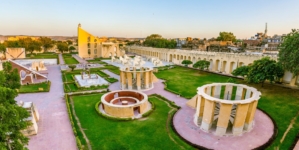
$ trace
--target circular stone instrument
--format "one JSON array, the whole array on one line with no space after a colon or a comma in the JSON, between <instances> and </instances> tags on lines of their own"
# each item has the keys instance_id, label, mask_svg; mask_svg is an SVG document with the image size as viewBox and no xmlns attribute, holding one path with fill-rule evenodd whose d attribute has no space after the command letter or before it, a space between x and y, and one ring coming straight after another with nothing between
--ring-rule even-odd
<instances>
[{"instance_id":1,"label":"circular stone instrument","mask_svg":"<svg viewBox=\"0 0 299 150\"><path fill-rule=\"evenodd\" d=\"M254 88L242 84L224 83L213 83L215 84L210 84L197 88L196 107L196 111L194 119L194 123L202 130L206 132L214 132L214 134L218 136L229 135L241 135L242 133L250 131L253 127L255 113L258 101L260 98L261 93Z\"/></svg>"},{"instance_id":2,"label":"circular stone instrument","mask_svg":"<svg viewBox=\"0 0 299 150\"><path fill-rule=\"evenodd\" d=\"M142 114L146 113L150 108L151 106L148 101L148 96L145 94L139 91L127 90L117 90L119 91L115 91L104 94L101 98L101 101L100 110L104 113L108 115L113 117L124 118L138 118L142 117Z\"/></svg>"}]
</instances>

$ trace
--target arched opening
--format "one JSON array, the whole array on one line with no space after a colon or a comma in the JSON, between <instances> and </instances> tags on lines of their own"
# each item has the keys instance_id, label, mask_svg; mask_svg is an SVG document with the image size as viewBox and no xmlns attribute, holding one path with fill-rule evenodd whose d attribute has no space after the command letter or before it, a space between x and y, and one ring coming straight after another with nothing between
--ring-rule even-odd
<instances>
[{"instance_id":1,"label":"arched opening","mask_svg":"<svg viewBox=\"0 0 299 150\"><path fill-rule=\"evenodd\" d=\"M222 64L221 72L224 73L225 73L226 69L226 67L227 61L223 61Z\"/></svg>"},{"instance_id":2,"label":"arched opening","mask_svg":"<svg viewBox=\"0 0 299 150\"><path fill-rule=\"evenodd\" d=\"M212 71L213 69L213 61L214 60L210 59L210 63L209 70Z\"/></svg>"},{"instance_id":3,"label":"arched opening","mask_svg":"<svg viewBox=\"0 0 299 150\"><path fill-rule=\"evenodd\" d=\"M244 66L244 63L243 62L239 62L238 67Z\"/></svg>"},{"instance_id":4,"label":"arched opening","mask_svg":"<svg viewBox=\"0 0 299 150\"><path fill-rule=\"evenodd\" d=\"M173 57L171 53L169 56L169 62L172 62L172 57Z\"/></svg>"},{"instance_id":5,"label":"arched opening","mask_svg":"<svg viewBox=\"0 0 299 150\"><path fill-rule=\"evenodd\" d=\"M193 57L192 62L195 63L196 63L196 59L197 58Z\"/></svg>"},{"instance_id":6,"label":"arched opening","mask_svg":"<svg viewBox=\"0 0 299 150\"><path fill-rule=\"evenodd\" d=\"M229 73L231 74L237 67L236 63L235 62L231 62L230 64L230 68Z\"/></svg>"},{"instance_id":7,"label":"arched opening","mask_svg":"<svg viewBox=\"0 0 299 150\"><path fill-rule=\"evenodd\" d=\"M220 60L216 60L215 69L215 71L220 71Z\"/></svg>"},{"instance_id":8,"label":"arched opening","mask_svg":"<svg viewBox=\"0 0 299 150\"><path fill-rule=\"evenodd\" d=\"M188 60L192 61L191 60L191 57L189 56L188 55Z\"/></svg>"},{"instance_id":9,"label":"arched opening","mask_svg":"<svg viewBox=\"0 0 299 150\"><path fill-rule=\"evenodd\" d=\"M186 56L184 56L184 60L186 60Z\"/></svg>"},{"instance_id":10,"label":"arched opening","mask_svg":"<svg viewBox=\"0 0 299 150\"><path fill-rule=\"evenodd\" d=\"M208 45L206 48L206 51L209 51L210 47Z\"/></svg>"},{"instance_id":11,"label":"arched opening","mask_svg":"<svg viewBox=\"0 0 299 150\"><path fill-rule=\"evenodd\" d=\"M184 59L183 56L182 54L180 60L183 60Z\"/></svg>"}]
</instances>

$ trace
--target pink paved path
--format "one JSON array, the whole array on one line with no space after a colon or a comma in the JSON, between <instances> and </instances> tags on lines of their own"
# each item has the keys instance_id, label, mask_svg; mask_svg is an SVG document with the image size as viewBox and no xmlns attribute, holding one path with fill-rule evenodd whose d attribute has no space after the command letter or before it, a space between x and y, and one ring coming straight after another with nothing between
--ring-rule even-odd
<instances>
[{"instance_id":1,"label":"pink paved path","mask_svg":"<svg viewBox=\"0 0 299 150\"><path fill-rule=\"evenodd\" d=\"M191 108L186 105L187 99L180 97L174 94L164 90L163 80L159 80L158 82L154 83L154 88L150 90L143 92L149 95L154 93L161 95L171 101L173 101L179 106L181 106L181 108L175 115L173 120L174 126L178 133L183 137L192 143L213 149L219 149L223 150L224 148L227 150L247 150L255 148L267 142L271 137L273 133L274 126L270 118L265 114L258 109L255 115L256 120L254 128L251 132L243 134L243 136L231 137L221 137L215 136L210 133L206 133L202 131L194 124L193 119L194 114L195 110ZM117 82L110 85L109 88L111 91L120 89L120 84L121 83ZM104 71L115 78L120 76L116 75L108 70Z\"/></svg>"},{"instance_id":2,"label":"pink paved path","mask_svg":"<svg viewBox=\"0 0 299 150\"><path fill-rule=\"evenodd\" d=\"M60 55L59 53L59 64L65 64L64 60L61 53Z\"/></svg>"},{"instance_id":3,"label":"pink paved path","mask_svg":"<svg viewBox=\"0 0 299 150\"><path fill-rule=\"evenodd\" d=\"M28 148L31 150L76 150L77 148L75 139L69 119L66 106L64 99L63 85L61 77L61 73L58 65L54 66L47 66L49 73L48 77L51 82L51 87L50 92L40 93L25 94L21 94L15 99L18 101L25 101L23 102L31 101L35 104L37 108L40 115L40 120L38 123L39 131L38 129L38 134L30 137Z\"/></svg>"}]
</instances>

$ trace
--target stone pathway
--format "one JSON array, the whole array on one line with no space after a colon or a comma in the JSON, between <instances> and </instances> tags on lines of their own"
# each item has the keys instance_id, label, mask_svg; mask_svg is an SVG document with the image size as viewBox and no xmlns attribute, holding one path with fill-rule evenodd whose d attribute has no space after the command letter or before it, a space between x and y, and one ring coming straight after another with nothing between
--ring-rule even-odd
<instances>
[{"instance_id":1,"label":"stone pathway","mask_svg":"<svg viewBox=\"0 0 299 150\"><path fill-rule=\"evenodd\" d=\"M296 145L295 144L294 150L299 150L299 139Z\"/></svg>"},{"instance_id":2,"label":"stone pathway","mask_svg":"<svg viewBox=\"0 0 299 150\"><path fill-rule=\"evenodd\" d=\"M65 64L62 54L60 52L59 57L59 64Z\"/></svg>"},{"instance_id":3,"label":"stone pathway","mask_svg":"<svg viewBox=\"0 0 299 150\"><path fill-rule=\"evenodd\" d=\"M142 91L148 95L154 94L158 94L166 98L171 101L173 101L182 108L175 114L173 121L174 126L177 131L181 136L195 144L207 147L214 149L223 149L223 147L231 150L248 149L252 149L262 145L268 141L273 134L274 126L270 118L258 109L256 112L255 117L258 118L256 122L255 128L250 132L246 133L242 136L232 137L221 137L215 136L210 133L206 133L199 129L199 127L194 124L193 119L194 114L195 110L186 105L187 99L182 97L178 97L177 95L167 91L164 88L163 80L158 79L160 80L154 84L154 88L147 91ZM115 83L110 85L109 88L111 91L120 89L120 82ZM104 71L111 76L120 78L118 76L108 70Z\"/></svg>"},{"instance_id":4,"label":"stone pathway","mask_svg":"<svg viewBox=\"0 0 299 150\"><path fill-rule=\"evenodd\" d=\"M88 64L88 62L80 57L76 54L71 55L81 64Z\"/></svg>"},{"instance_id":5,"label":"stone pathway","mask_svg":"<svg viewBox=\"0 0 299 150\"><path fill-rule=\"evenodd\" d=\"M56 65L54 66L47 66L49 73L48 78L51 82L50 92L40 93L21 94L15 99L18 101L23 101L25 102L32 101L36 106L40 115L40 120L38 123L38 134L30 137L28 148L31 150L73 150L77 149L76 142L69 119L65 101L64 99L63 84L61 77L60 67Z\"/></svg>"}]
</instances>

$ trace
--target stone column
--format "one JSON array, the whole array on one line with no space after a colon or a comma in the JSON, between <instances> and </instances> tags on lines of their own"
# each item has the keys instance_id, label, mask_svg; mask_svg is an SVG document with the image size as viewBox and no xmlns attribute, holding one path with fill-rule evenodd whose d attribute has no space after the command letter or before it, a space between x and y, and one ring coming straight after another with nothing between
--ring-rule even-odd
<instances>
[{"instance_id":1,"label":"stone column","mask_svg":"<svg viewBox=\"0 0 299 150\"><path fill-rule=\"evenodd\" d=\"M212 101L205 99L204 106L203 118L202 120L201 129L207 132L208 132L212 125L213 119L214 117L215 103L216 102Z\"/></svg>"},{"instance_id":2,"label":"stone column","mask_svg":"<svg viewBox=\"0 0 299 150\"><path fill-rule=\"evenodd\" d=\"M240 135L243 133L244 123L245 125L245 120L247 115L249 104L238 104L236 110L235 117L233 125L233 135Z\"/></svg>"},{"instance_id":3,"label":"stone column","mask_svg":"<svg viewBox=\"0 0 299 150\"><path fill-rule=\"evenodd\" d=\"M130 90L132 90L132 73L130 72L125 73L127 74L128 88Z\"/></svg>"},{"instance_id":4,"label":"stone column","mask_svg":"<svg viewBox=\"0 0 299 150\"><path fill-rule=\"evenodd\" d=\"M121 89L124 90L126 89L126 81L125 72L121 71L120 74L121 85Z\"/></svg>"},{"instance_id":5,"label":"stone column","mask_svg":"<svg viewBox=\"0 0 299 150\"><path fill-rule=\"evenodd\" d=\"M141 90L141 76L140 72L137 72L136 75L136 80L137 90Z\"/></svg>"},{"instance_id":6,"label":"stone column","mask_svg":"<svg viewBox=\"0 0 299 150\"><path fill-rule=\"evenodd\" d=\"M294 77L293 77L290 82L290 86L295 86L296 85L296 81L298 77L298 76Z\"/></svg>"},{"instance_id":7,"label":"stone column","mask_svg":"<svg viewBox=\"0 0 299 150\"><path fill-rule=\"evenodd\" d=\"M146 89L149 88L149 71L145 70L145 78L144 76L145 83L145 87Z\"/></svg>"},{"instance_id":8,"label":"stone column","mask_svg":"<svg viewBox=\"0 0 299 150\"><path fill-rule=\"evenodd\" d=\"M226 129L227 129L231 113L232 105L233 104L229 104L221 103L219 113L217 124L216 131L216 135L221 136L225 134L226 134Z\"/></svg>"},{"instance_id":9,"label":"stone column","mask_svg":"<svg viewBox=\"0 0 299 150\"><path fill-rule=\"evenodd\" d=\"M224 96L224 98L222 99L231 100L232 90L233 87L230 85L226 85Z\"/></svg>"},{"instance_id":10,"label":"stone column","mask_svg":"<svg viewBox=\"0 0 299 150\"><path fill-rule=\"evenodd\" d=\"M245 122L244 128L246 131L250 131L252 129L253 121L257 105L257 101L254 101L250 103L249 106Z\"/></svg>"},{"instance_id":11,"label":"stone column","mask_svg":"<svg viewBox=\"0 0 299 150\"><path fill-rule=\"evenodd\" d=\"M197 96L196 101L196 112L195 119L196 119L195 123L196 125L200 125L201 124L204 110L205 99L201 96Z\"/></svg>"}]
</instances>

